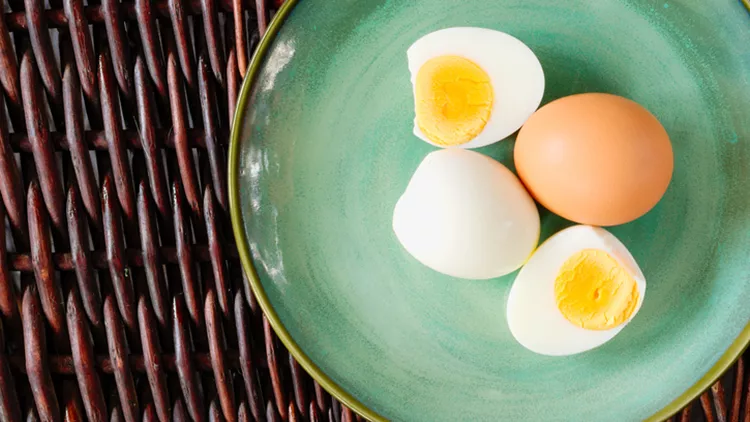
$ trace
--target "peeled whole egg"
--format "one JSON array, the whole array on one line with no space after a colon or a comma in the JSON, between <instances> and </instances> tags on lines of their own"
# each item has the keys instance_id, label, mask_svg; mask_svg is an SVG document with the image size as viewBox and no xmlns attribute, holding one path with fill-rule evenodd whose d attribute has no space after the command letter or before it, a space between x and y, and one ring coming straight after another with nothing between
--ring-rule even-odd
<instances>
[{"instance_id":1,"label":"peeled whole egg","mask_svg":"<svg viewBox=\"0 0 750 422\"><path fill-rule=\"evenodd\" d=\"M599 226L609 226L627 223L645 214L657 204L666 191L671 179L674 163L672 147L667 132L656 118L647 109L632 101L612 94L590 93L568 96L545 105L530 117L518 134L514 151L515 162L519 176L535 199L549 210L574 222Z\"/></svg>"},{"instance_id":2,"label":"peeled whole egg","mask_svg":"<svg viewBox=\"0 0 750 422\"><path fill-rule=\"evenodd\" d=\"M597 347L612 339L629 323L639 310L644 298L646 287L645 277L630 253L618 239L604 229L590 226L579 225L562 230L543 242L520 271L511 289L507 304L507 319L511 333L522 346L538 354L553 356L562 356L580 353Z\"/></svg>"},{"instance_id":3,"label":"peeled whole egg","mask_svg":"<svg viewBox=\"0 0 750 422\"><path fill-rule=\"evenodd\" d=\"M505 275L519 268L537 246L540 233L540 219L536 205L513 173L500 163L479 153L461 149L443 149L428 154L414 173L405 191L396 204L393 215L393 230L406 251L423 264L439 272L456 277L470 279L487 279Z\"/></svg>"},{"instance_id":4,"label":"peeled whole egg","mask_svg":"<svg viewBox=\"0 0 750 422\"><path fill-rule=\"evenodd\" d=\"M519 40L505 33L489 29L469 27L457 27L443 29L426 35L415 42L407 51L408 64L415 96L415 113L414 134L429 143L441 147L477 148L502 140L518 130L538 107L543 95L545 82L542 66L532 50Z\"/></svg>"}]
</instances>

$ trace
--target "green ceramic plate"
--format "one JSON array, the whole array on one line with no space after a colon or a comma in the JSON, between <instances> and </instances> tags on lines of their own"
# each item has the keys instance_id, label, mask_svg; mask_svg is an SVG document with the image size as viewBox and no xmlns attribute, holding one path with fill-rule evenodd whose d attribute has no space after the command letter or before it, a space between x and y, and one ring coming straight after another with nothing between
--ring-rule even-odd
<instances>
[{"instance_id":1,"label":"green ceramic plate","mask_svg":"<svg viewBox=\"0 0 750 422\"><path fill-rule=\"evenodd\" d=\"M625 421L666 418L708 386L742 350L750 336L750 148L750 17L738 0L649 1L645 0L288 0L261 46L242 91L231 147L230 174L232 216L240 253L262 307L285 344L321 384L367 418L407 421L475 421L512 420ZM513 340L505 320L505 304L514 275L483 282L452 279L423 267L400 247L391 229L392 209L421 159L434 148L412 136L413 102L405 53L409 44L430 31L452 26L478 26L506 31L524 41L536 52L546 72L547 88L544 103L571 93L602 91L628 96L647 107L662 121L673 139L676 162L673 184L660 204L644 218L611 230L630 248L650 283L642 310L616 339L593 351L565 358L542 357L526 351ZM512 167L512 139L479 150ZM543 211L543 238L569 224Z\"/></svg>"}]
</instances>

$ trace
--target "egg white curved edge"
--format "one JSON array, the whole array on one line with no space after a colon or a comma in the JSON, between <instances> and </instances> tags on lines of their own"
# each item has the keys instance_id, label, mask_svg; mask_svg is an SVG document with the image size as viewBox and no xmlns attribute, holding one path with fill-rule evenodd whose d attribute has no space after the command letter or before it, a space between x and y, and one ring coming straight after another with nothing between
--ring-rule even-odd
<instances>
[{"instance_id":1,"label":"egg white curved edge","mask_svg":"<svg viewBox=\"0 0 750 422\"><path fill-rule=\"evenodd\" d=\"M424 36L411 45L407 52L408 63L413 90L415 90L416 77L419 70L427 61L438 56L451 55L460 56L470 60L478 65L488 74L493 88L494 98L493 105L489 120L480 134L472 140L457 147L469 149L482 147L504 139L518 130L538 108L543 96L545 85L544 73L540 62L531 49L515 37L502 32L483 28L467 27L454 27L436 31ZM420 129L415 118L414 134L426 142L439 147L444 147L429 140Z\"/></svg>"},{"instance_id":2,"label":"egg white curved edge","mask_svg":"<svg viewBox=\"0 0 750 422\"><path fill-rule=\"evenodd\" d=\"M539 354L553 356L561 356L579 353L595 348L607 342L620 332L638 312L645 296L646 284L644 276L631 254L617 238L605 230L597 227L578 225L566 229L554 235L542 244L532 256L519 273L511 289L507 304L507 320L511 332L518 342L528 349ZM636 282L639 293L638 303L629 320L613 329L600 331L583 329L568 321L559 310L556 304L554 293L554 282L560 268L571 255L583 249L598 249L607 252L630 272Z\"/></svg>"},{"instance_id":3,"label":"egg white curved edge","mask_svg":"<svg viewBox=\"0 0 750 422\"><path fill-rule=\"evenodd\" d=\"M405 191L395 206L393 217L393 229L400 243L414 258L433 270L455 277L467 279L487 279L501 276L517 270L537 246L540 232L540 220L536 205L513 173L500 163L487 156L471 151L459 149L441 149L428 154L416 170Z\"/></svg>"}]
</instances>

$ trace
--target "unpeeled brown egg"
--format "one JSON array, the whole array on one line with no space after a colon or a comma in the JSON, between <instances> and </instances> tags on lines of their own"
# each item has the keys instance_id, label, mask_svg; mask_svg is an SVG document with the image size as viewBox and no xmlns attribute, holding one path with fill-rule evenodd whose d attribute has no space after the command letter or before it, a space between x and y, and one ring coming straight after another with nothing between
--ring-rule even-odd
<instances>
[{"instance_id":1,"label":"unpeeled brown egg","mask_svg":"<svg viewBox=\"0 0 750 422\"><path fill-rule=\"evenodd\" d=\"M655 206L666 192L673 172L673 151L667 131L647 109L632 101L615 95L599 93L588 93L561 98L544 106L531 116L518 134L514 152L515 163L519 176L534 198L547 209L571 221L599 226L609 226L627 223L643 215Z\"/></svg>"}]
</instances>

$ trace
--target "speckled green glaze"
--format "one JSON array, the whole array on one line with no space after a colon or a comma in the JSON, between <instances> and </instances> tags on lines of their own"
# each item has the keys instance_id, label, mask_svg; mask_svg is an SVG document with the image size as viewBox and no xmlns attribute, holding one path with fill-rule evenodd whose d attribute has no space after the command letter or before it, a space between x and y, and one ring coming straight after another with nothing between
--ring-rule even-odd
<instances>
[{"instance_id":1,"label":"speckled green glaze","mask_svg":"<svg viewBox=\"0 0 750 422\"><path fill-rule=\"evenodd\" d=\"M708 386L744 347L750 335L750 184L750 18L739 0L644 1L606 0L389 0L291 0L271 29L272 36L262 46L238 109L230 161L231 204L240 251L260 302L283 341L321 383L366 417L406 421L589 421L663 419ZM649 108L663 123L673 140L676 159L674 181L661 203L643 218L612 230L634 254L647 278L648 288L641 312L618 337L595 351L564 358L536 356L515 343L505 323L505 303L514 275L483 282L450 279L421 266L401 248L391 230L392 208L422 158L433 148L411 135L413 109L405 51L414 40L431 31L448 26L477 26L507 31L534 49L546 71L547 87L544 103L570 93L602 91L628 96ZM511 139L480 150L513 168ZM544 238L569 224L542 211Z\"/></svg>"}]
</instances>

